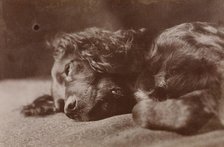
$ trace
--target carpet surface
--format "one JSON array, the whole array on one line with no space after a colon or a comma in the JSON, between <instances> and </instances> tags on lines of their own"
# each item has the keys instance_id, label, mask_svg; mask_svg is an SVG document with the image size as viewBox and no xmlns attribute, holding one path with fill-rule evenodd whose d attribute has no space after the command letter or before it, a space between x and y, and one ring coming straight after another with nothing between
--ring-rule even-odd
<instances>
[{"instance_id":1,"label":"carpet surface","mask_svg":"<svg viewBox=\"0 0 224 147\"><path fill-rule=\"evenodd\" d=\"M49 80L27 79L22 80L5 80L0 82L0 138L0 146L3 147L37 146L46 147L44 146L64 147L68 147L72 146L77 147L79 146L84 147L106 147L124 147L122 146L133 147L147 146L154 147L172 147L176 146L187 147L224 147L224 131L214 121L204 127L204 130L209 130L195 135L185 136L176 133L165 131L155 131L138 127L133 123L131 114L120 115L97 121L87 122L76 122L68 118L63 113L42 117L24 117L20 112L21 107L31 102L40 95L49 93L50 82Z\"/></svg>"}]
</instances>

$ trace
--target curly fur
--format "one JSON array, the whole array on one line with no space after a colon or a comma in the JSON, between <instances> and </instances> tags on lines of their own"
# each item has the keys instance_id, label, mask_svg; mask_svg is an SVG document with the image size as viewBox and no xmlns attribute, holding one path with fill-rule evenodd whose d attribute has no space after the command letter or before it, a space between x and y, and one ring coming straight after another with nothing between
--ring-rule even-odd
<instances>
[{"instance_id":1,"label":"curly fur","mask_svg":"<svg viewBox=\"0 0 224 147\"><path fill-rule=\"evenodd\" d=\"M151 65L144 70L142 75L139 78L140 84L136 85L138 88L136 95L139 102L133 109L133 117L137 124L147 128L156 129L174 130L183 133L190 133L196 131L201 127L209 120L212 115L217 116L223 123L223 105L219 103L223 98L223 90L222 86L223 80L223 70L224 48L223 28L212 24L198 22L196 23L187 23L175 26L162 32L155 40L150 53L147 58L147 62ZM145 81L146 78L147 80L150 74L154 77L152 81ZM154 83L154 87L150 88L147 85Z\"/></svg>"},{"instance_id":2,"label":"curly fur","mask_svg":"<svg viewBox=\"0 0 224 147\"><path fill-rule=\"evenodd\" d=\"M84 30L86 31L71 34L67 34L63 33L57 34L49 45L55 47L54 56L56 60L61 60L75 53L78 58L88 61L91 67L98 72L106 72L113 73L122 72L126 73L131 71L131 72L135 71L138 66L143 62L142 54L145 50L145 46L139 42L142 36L140 34L144 33L144 28L137 31L133 30L121 31L121 30L114 32L109 31L96 28L92 28ZM130 66L121 66L127 64Z\"/></svg>"}]
</instances>

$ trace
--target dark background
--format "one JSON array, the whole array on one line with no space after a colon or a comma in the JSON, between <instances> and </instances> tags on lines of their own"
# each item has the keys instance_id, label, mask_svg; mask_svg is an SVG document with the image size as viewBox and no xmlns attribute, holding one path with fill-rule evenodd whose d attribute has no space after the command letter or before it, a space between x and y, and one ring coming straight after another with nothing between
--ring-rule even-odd
<instances>
[{"instance_id":1,"label":"dark background","mask_svg":"<svg viewBox=\"0 0 224 147\"><path fill-rule=\"evenodd\" d=\"M95 26L113 30L132 28L140 28L145 27L149 29L161 31L163 29L183 22L196 21L206 21L220 23L220 24L224 22L223 14L224 14L224 0L0 0L0 79L11 78L23 78L36 76L41 77L50 75L50 71L53 61L51 54L51 50L45 47L45 40L57 32L72 32L81 30L87 27L91 27Z\"/></svg>"}]
</instances>

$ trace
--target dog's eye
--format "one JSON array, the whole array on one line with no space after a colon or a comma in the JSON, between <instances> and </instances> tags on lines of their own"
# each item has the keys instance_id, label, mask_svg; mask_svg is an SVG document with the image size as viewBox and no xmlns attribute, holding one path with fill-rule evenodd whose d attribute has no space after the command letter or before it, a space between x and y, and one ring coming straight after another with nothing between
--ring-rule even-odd
<instances>
[{"instance_id":1,"label":"dog's eye","mask_svg":"<svg viewBox=\"0 0 224 147\"><path fill-rule=\"evenodd\" d=\"M113 88L111 91L112 94L118 96L124 96L123 91L122 92L121 88Z\"/></svg>"},{"instance_id":2,"label":"dog's eye","mask_svg":"<svg viewBox=\"0 0 224 147\"><path fill-rule=\"evenodd\" d=\"M65 67L64 72L66 76L68 76L70 71L70 64L67 64Z\"/></svg>"}]
</instances>

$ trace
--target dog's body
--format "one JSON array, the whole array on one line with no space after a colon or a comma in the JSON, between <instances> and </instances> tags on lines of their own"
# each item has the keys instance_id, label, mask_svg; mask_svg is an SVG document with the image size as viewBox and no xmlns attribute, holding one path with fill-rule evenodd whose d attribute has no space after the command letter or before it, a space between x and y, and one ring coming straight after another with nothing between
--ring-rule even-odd
<instances>
[{"instance_id":1,"label":"dog's body","mask_svg":"<svg viewBox=\"0 0 224 147\"><path fill-rule=\"evenodd\" d=\"M133 111L133 118L140 126L158 129L163 129L179 131L185 130L192 126L197 126L190 130L196 129L207 121L213 115L218 116L223 122L222 108L219 102L223 97L223 70L224 66L223 62L224 52L224 29L207 23L201 23L187 23L173 27L163 32L153 41L151 33L144 30L132 30L111 32L95 28L72 34L63 34L58 36L49 43L55 49L55 62L52 71L53 82L52 87L52 95L54 98L56 110L62 110L64 105L64 111L70 118L82 120L93 120L114 115L124 113L117 108L122 107L126 107L125 113L130 111L134 103L132 100L132 92L138 102ZM111 93L111 89L106 87L118 87L131 93L120 94L123 99L116 108L113 113L107 113L109 109L99 117L88 117L89 113L97 106L95 102L98 94L101 99L106 99ZM103 112L103 108L95 111L95 116L99 113ZM113 105L118 103L109 102L105 105ZM61 99L65 100L65 105L60 104ZM102 82L104 86L100 86ZM129 88L134 86L136 88ZM203 118L199 120L198 117Z\"/></svg>"},{"instance_id":2,"label":"dog's body","mask_svg":"<svg viewBox=\"0 0 224 147\"><path fill-rule=\"evenodd\" d=\"M162 129L180 131L186 133L187 131L192 132L203 126L212 115L217 115L223 123L224 117L221 102L223 98L223 85L224 75L223 71L224 51L224 28L205 23L201 23L185 23L166 30L159 35L155 41L147 58L148 62L152 66L148 66L144 71L143 76L139 76L140 84L139 89L135 95L140 102L137 104L133 110L133 117L137 123L144 127L155 129ZM148 75L153 75L154 79L155 80L144 82L148 77ZM147 88L148 83L154 83L154 88L151 89Z\"/></svg>"}]
</instances>

